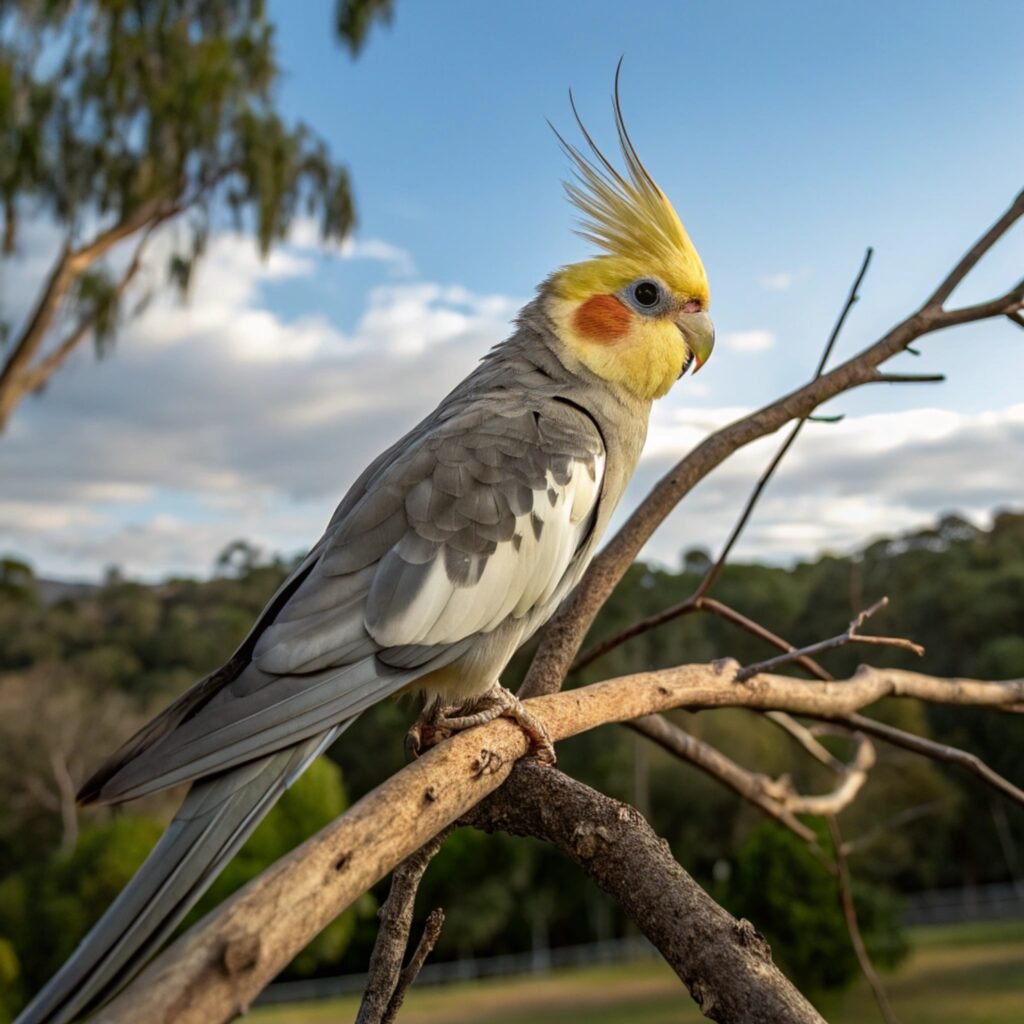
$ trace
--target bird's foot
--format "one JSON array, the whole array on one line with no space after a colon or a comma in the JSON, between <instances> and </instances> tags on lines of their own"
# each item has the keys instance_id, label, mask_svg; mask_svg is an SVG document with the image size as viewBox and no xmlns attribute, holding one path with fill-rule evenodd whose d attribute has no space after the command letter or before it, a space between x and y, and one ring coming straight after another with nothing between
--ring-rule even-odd
<instances>
[{"instance_id":1,"label":"bird's foot","mask_svg":"<svg viewBox=\"0 0 1024 1024\"><path fill-rule=\"evenodd\" d=\"M427 701L420 715L406 733L404 744L408 761L413 760L438 743L450 736L451 732L444 728L440 721L444 707L439 697Z\"/></svg>"},{"instance_id":2,"label":"bird's foot","mask_svg":"<svg viewBox=\"0 0 1024 1024\"><path fill-rule=\"evenodd\" d=\"M497 682L485 693L469 702L456 706L443 706L438 699L426 707L423 713L406 735L406 750L413 757L418 756L423 750L460 731L490 722L499 717L507 717L516 723L525 734L530 744L530 755L541 763L553 766L557 760L550 734L545 724L531 714L517 697Z\"/></svg>"}]
</instances>

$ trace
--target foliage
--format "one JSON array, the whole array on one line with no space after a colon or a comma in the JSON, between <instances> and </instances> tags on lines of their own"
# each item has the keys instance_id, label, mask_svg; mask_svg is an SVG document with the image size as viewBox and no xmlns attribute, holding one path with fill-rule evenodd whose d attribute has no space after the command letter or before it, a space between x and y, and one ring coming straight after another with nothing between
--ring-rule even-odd
<instances>
[{"instance_id":1,"label":"foliage","mask_svg":"<svg viewBox=\"0 0 1024 1024\"><path fill-rule=\"evenodd\" d=\"M139 268L142 251L154 230L172 219L177 224L167 255L167 280L184 296L212 228L229 222L253 235L264 256L300 215L317 219L324 241L341 241L354 226L355 212L348 173L308 125L282 116L274 92L280 78L274 29L261 0L46 0L0 0L0 260L16 254L26 216L54 228L54 260L29 311L0 310L0 338L9 356L0 366L0 430L25 393L41 390L77 344L90 335L100 355L110 346L121 321L124 292ZM336 16L338 37L356 54L375 20L391 18L391 0L339 0Z\"/></svg>"},{"instance_id":2,"label":"foliage","mask_svg":"<svg viewBox=\"0 0 1024 1024\"><path fill-rule=\"evenodd\" d=\"M73 852L57 852L45 859L29 859L0 884L0 978L10 974L6 987L15 992L19 1006L27 994L38 989L72 952L75 946L130 879L163 831L163 824L148 817L122 815L83 829ZM185 927L261 872L266 867L346 809L347 801L339 768L323 758L314 764L279 801L186 921ZM290 973L301 975L336 965L353 933L358 915L365 916L373 901L365 901L330 924L294 962Z\"/></svg>"},{"instance_id":3,"label":"foliage","mask_svg":"<svg viewBox=\"0 0 1024 1024\"><path fill-rule=\"evenodd\" d=\"M325 237L341 237L352 223L347 173L330 163L325 147L304 125L288 126L274 108L272 90L278 76L273 31L262 4L243 0L149 2L129 5L117 0L39 3L29 0L8 0L0 6L4 44L0 52L0 122L4 127L0 189L13 245L18 236L17 203L30 198L77 236L91 216L122 223L153 199L187 206L196 197L196 213L202 215L213 185L223 183L233 208L253 214L256 235L264 251L279 237L298 208L319 209ZM202 216L193 224L193 252L197 249L206 225Z\"/></svg>"},{"instance_id":4,"label":"foliage","mask_svg":"<svg viewBox=\"0 0 1024 1024\"><path fill-rule=\"evenodd\" d=\"M737 855L733 875L725 895L725 903L734 914L751 920L770 942L775 960L802 991L812 993L845 987L858 975L858 966L839 901L836 884L819 857L792 834L764 822L753 831ZM892 966L904 956L908 947L899 932L899 906L877 887L859 884L854 892L858 921L872 961L880 966Z\"/></svg>"},{"instance_id":5,"label":"foliage","mask_svg":"<svg viewBox=\"0 0 1024 1024\"><path fill-rule=\"evenodd\" d=\"M37 579L15 559L0 589L0 746L14 755L0 760L0 873L13 877L20 892L35 866L69 854L51 753L62 753L76 782L148 716L231 653L292 564L265 560L248 544L227 548L214 575L205 582L179 579L148 587L111 574L102 586L73 589ZM858 608L888 592L893 601L871 624L877 631L915 637L929 646L920 662L904 652L871 651L872 660L943 674L1015 677L1024 675L1019 625L1024 613L1024 514L1003 513L984 531L949 516L932 529L875 543L852 557L827 556L789 568L734 564L715 594L798 643L839 633ZM894 912L885 893L1006 880L1017 870L1001 852L1024 848L1024 820L961 772L879 744L877 764L857 801L842 816L844 836L857 844L850 861L865 929L876 953ZM615 937L629 928L618 907L555 852L537 843L465 832L454 835L430 867L421 890L421 907L444 905L448 916L437 956L484 955ZM714 885L716 863L732 864L737 887L755 848L765 871L802 872L802 855L752 808L715 781L619 728L607 727L559 744L560 765L571 774L618 798L642 805L681 862L705 885ZM732 655L748 663L768 654L762 643L715 618L693 616L638 637L576 675L577 683L660 666ZM823 792L833 781L826 771L759 716L739 709L672 716L679 724L749 767L775 776L788 773L803 792ZM1022 778L1012 717L889 700L868 712L894 725L971 749L1019 785ZM403 765L402 735L415 713L413 701L386 702L362 716L328 754L341 768L349 796L358 797ZM250 859L271 859L309 835L340 807L340 782L325 759L287 797L303 801L296 817L283 802L207 900L214 901L250 873ZM637 564L608 602L592 634L600 637L690 595L707 560L690 553L682 573ZM376 929L372 919L348 920L296 969L345 973L364 970ZM45 974L10 908L18 892L0 889L0 938L12 942L27 977ZM178 798L172 794L158 802L127 805L116 820L119 827L152 836L153 821L169 815ZM808 912L826 916L822 928L834 927L835 884L826 877L800 884L818 894ZM748 911L762 932L793 927L785 906ZM80 843L114 824L107 810L82 811ZM853 670L864 651L837 650L825 662L838 676ZM519 655L505 680L514 686L530 655ZM921 814L893 829L888 823L909 809ZM783 935L776 934L775 951L783 959ZM835 965L846 962L836 939Z\"/></svg>"}]
</instances>

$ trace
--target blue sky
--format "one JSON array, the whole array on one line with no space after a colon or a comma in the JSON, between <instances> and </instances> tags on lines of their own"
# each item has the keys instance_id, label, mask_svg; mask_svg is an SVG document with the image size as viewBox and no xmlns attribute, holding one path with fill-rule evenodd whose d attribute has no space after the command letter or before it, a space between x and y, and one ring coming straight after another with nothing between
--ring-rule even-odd
<instances>
[{"instance_id":1,"label":"blue sky","mask_svg":"<svg viewBox=\"0 0 1024 1024\"><path fill-rule=\"evenodd\" d=\"M742 400L764 398L762 386L785 386L810 365L867 244L876 247L875 265L849 340L880 331L914 303L1022 186L1024 70L1018 47L1024 32L1024 5L1017 3L516 3L399 3L393 27L376 30L362 58L349 64L324 28L332 5L328 3L277 4L285 79L281 97L288 110L313 122L354 168L363 232L400 243L430 279L460 283L475 291L525 295L557 264L586 254L585 244L569 235L571 217L556 186L566 166L544 119L572 131L566 91L572 87L591 130L612 147L609 99L614 64L624 54L624 101L631 129L646 162L680 211L708 266L720 331L772 328L786 353L763 360L755 379L728 373ZM1000 385L985 368L959 367L959 401L987 407ZM1020 238L972 282L978 295L1024 264ZM758 288L759 279L784 272L797 279L785 293ZM354 296L340 282L337 314L344 318ZM1013 379L1004 374L1001 394L1012 401Z\"/></svg>"},{"instance_id":2,"label":"blue sky","mask_svg":"<svg viewBox=\"0 0 1024 1024\"><path fill-rule=\"evenodd\" d=\"M624 54L623 104L637 148L687 225L708 266L720 345L697 381L685 380L657 410L648 453L627 503L707 430L794 387L809 374L867 244L876 258L841 347L850 354L911 310L1023 186L1024 3L999 3L420 3L398 0L394 24L376 28L362 57L351 62L330 33L333 0L270 3L280 42L281 105L321 133L352 170L361 223L355 245L340 255L319 250L307 225L265 266L242 238L215 238L189 308L159 307L124 330L116 356L98 365L83 351L39 400L27 404L0 445L0 549L28 556L43 573L88 577L115 563L144 578L208 571L220 547L238 535L288 553L309 545L360 466L422 414L506 330L511 314L553 268L586 255L559 187L567 165L544 119L571 135L570 86L592 134L612 148L610 95L615 63ZM901 369L950 375L939 388L866 388L835 403L845 423L809 430L747 533L741 555L785 560L915 526L953 508L982 520L987 509L1024 502L1024 335L1003 321L931 337ZM743 453L695 492L648 552L668 563L690 544L720 544L748 487L770 452L770 443ZM1024 232L1019 227L956 296L966 302L1006 289L1024 268ZM52 240L40 224L0 288L30 293Z\"/></svg>"}]
</instances>

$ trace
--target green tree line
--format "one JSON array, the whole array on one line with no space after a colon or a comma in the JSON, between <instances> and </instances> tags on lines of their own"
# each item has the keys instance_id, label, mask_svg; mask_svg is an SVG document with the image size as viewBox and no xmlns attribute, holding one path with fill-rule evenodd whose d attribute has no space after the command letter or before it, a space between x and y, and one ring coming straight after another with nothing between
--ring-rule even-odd
<instances>
[{"instance_id":1,"label":"green tree line","mask_svg":"<svg viewBox=\"0 0 1024 1024\"><path fill-rule=\"evenodd\" d=\"M239 541L223 553L210 580L173 579L155 586L128 581L113 572L97 587L68 588L41 581L15 557L0 560L0 923L0 1020L48 977L134 871L172 813L180 794L164 794L121 808L75 809L72 794L84 775L152 713L227 657L290 568ZM887 594L892 601L870 624L875 631L912 637L927 647L922 660L902 651L870 649L871 662L991 679L1024 677L1024 514L1002 512L985 531L951 515L927 530L877 541L848 557L828 555L787 568L739 563L726 568L715 595L799 645L841 632L855 612ZM772 941L776 956L804 986L821 988L845 983L856 970L831 881L814 854L720 785L622 729L610 725L559 745L560 765L569 773L644 810L682 863L734 911L751 917ZM857 841L851 857L863 927L873 954L885 963L901 955L898 893L1020 878L1024 819L971 777L903 751L880 747L878 764L858 801L842 814L844 835ZM423 908L444 904L448 918L436 955L444 960L615 937L629 930L618 909L555 852L538 843L464 831L454 834L432 866L420 892ZM417 711L411 700L375 707L289 792L197 910L201 914L403 764L403 734ZM573 685L641 670L730 656L749 663L770 654L760 641L713 617L690 616L639 636L575 675ZM674 715L678 723L751 769L777 776L787 772L805 793L827 789L831 777L767 721L742 709ZM900 727L972 750L1017 784L1023 783L1015 716L894 701L879 703L869 713ZM690 550L678 572L637 563L599 616L590 639L597 639L688 597L708 564L707 552ZM291 976L364 970L375 932L372 895L325 933L290 967ZM853 672L865 651L846 647L824 657L837 677ZM513 677L529 663L527 650L512 665Z\"/></svg>"}]
</instances>

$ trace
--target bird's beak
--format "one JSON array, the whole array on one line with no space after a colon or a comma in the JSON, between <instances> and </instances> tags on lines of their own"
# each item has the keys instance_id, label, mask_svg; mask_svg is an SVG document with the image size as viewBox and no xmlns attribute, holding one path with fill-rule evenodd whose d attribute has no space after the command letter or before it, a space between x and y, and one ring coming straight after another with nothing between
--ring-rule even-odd
<instances>
[{"instance_id":1,"label":"bird's beak","mask_svg":"<svg viewBox=\"0 0 1024 1024\"><path fill-rule=\"evenodd\" d=\"M715 335L713 323L709 315L704 312L680 312L676 317L675 321L686 343L693 355L694 373L698 372L711 355L714 345ZM688 363L684 369L688 368Z\"/></svg>"}]
</instances>

